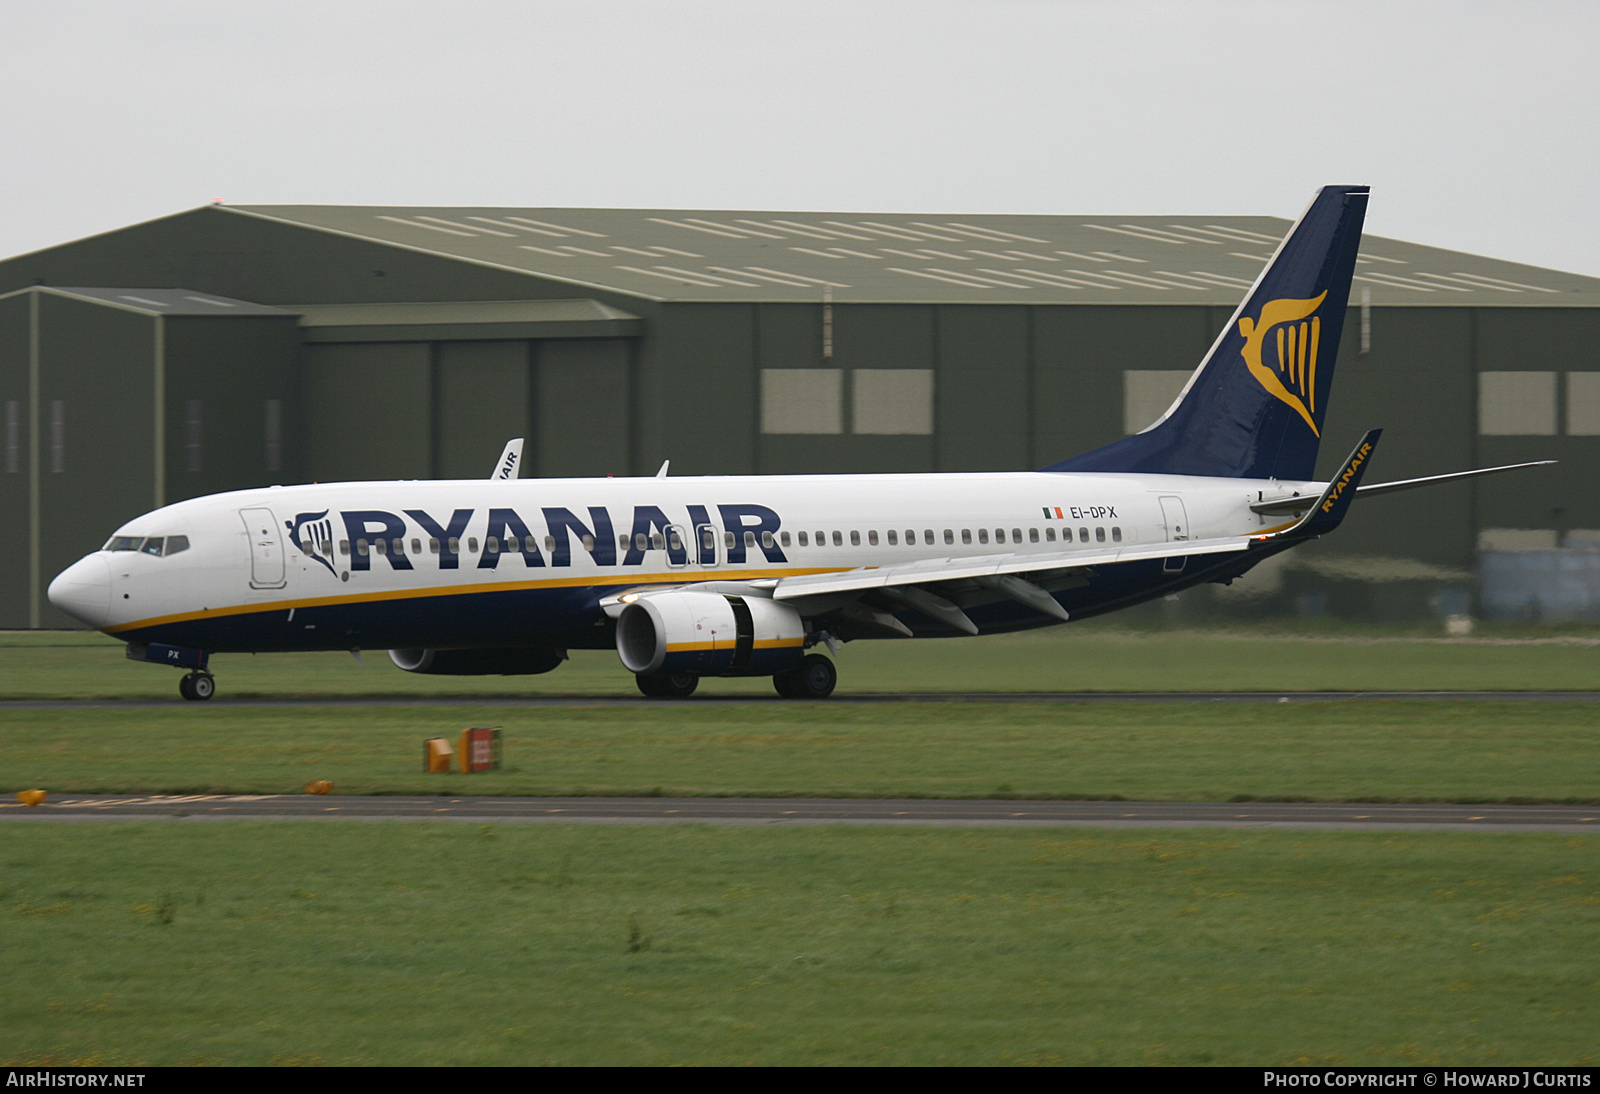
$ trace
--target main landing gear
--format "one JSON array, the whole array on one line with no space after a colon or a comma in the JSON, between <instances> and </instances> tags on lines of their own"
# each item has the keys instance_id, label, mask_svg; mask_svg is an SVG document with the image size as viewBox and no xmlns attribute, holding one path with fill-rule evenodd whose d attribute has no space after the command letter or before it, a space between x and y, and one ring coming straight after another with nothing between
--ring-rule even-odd
<instances>
[{"instance_id":1,"label":"main landing gear","mask_svg":"<svg viewBox=\"0 0 1600 1094\"><path fill-rule=\"evenodd\" d=\"M795 668L773 676L774 687L781 697L793 699L824 699L833 694L837 681L837 672L830 658L811 653ZM684 673L660 673L656 674L636 674L637 686L643 695L653 698L687 698L695 692L700 678L696 675Z\"/></svg>"},{"instance_id":2,"label":"main landing gear","mask_svg":"<svg viewBox=\"0 0 1600 1094\"><path fill-rule=\"evenodd\" d=\"M639 689L645 696L655 698L686 698L693 694L697 687L699 678L693 674L681 673L662 673L658 674L636 674L636 681Z\"/></svg>"},{"instance_id":3,"label":"main landing gear","mask_svg":"<svg viewBox=\"0 0 1600 1094\"><path fill-rule=\"evenodd\" d=\"M179 691L184 700L202 701L211 699L215 692L215 683L213 675L204 671L193 671L180 678Z\"/></svg>"},{"instance_id":4,"label":"main landing gear","mask_svg":"<svg viewBox=\"0 0 1600 1094\"><path fill-rule=\"evenodd\" d=\"M837 672L831 660L819 654L809 654L796 669L774 675L773 680L774 686L780 696L795 699L821 699L829 697L834 690L837 682Z\"/></svg>"}]
</instances>

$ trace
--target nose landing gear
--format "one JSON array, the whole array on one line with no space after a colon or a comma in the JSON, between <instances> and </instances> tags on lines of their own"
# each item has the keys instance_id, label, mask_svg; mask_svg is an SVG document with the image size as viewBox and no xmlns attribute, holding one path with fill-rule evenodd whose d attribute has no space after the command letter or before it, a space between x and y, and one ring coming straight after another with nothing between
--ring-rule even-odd
<instances>
[{"instance_id":1,"label":"nose landing gear","mask_svg":"<svg viewBox=\"0 0 1600 1094\"><path fill-rule=\"evenodd\" d=\"M185 700L203 701L211 699L215 692L215 683L213 675L208 672L196 671L185 675L180 680L179 688L180 694Z\"/></svg>"}]
</instances>

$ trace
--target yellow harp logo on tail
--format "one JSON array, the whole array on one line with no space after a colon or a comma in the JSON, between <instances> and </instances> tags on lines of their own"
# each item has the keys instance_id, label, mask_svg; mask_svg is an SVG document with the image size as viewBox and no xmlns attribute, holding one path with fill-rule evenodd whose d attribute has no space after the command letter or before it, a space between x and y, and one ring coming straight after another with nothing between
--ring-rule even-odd
<instances>
[{"instance_id":1,"label":"yellow harp logo on tail","mask_svg":"<svg viewBox=\"0 0 1600 1094\"><path fill-rule=\"evenodd\" d=\"M1245 340L1241 353L1248 369L1267 392L1297 412L1316 435L1320 437L1314 419L1317 358L1320 338L1320 318L1314 315L1327 295L1326 290L1315 298L1306 300L1284 299L1272 300L1263 305L1256 320L1246 317L1239 319L1239 331ZM1275 330L1276 369L1262 362L1268 334Z\"/></svg>"}]
</instances>

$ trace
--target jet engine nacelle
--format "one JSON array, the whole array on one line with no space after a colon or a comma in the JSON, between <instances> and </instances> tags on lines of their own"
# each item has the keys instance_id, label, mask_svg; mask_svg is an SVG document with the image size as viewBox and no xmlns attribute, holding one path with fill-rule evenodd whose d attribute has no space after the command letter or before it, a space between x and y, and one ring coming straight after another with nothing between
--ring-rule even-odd
<instances>
[{"instance_id":1,"label":"jet engine nacelle","mask_svg":"<svg viewBox=\"0 0 1600 1094\"><path fill-rule=\"evenodd\" d=\"M619 656L626 669L639 674L682 673L725 676L772 675L796 667L804 659L804 623L795 609L766 598L705 592L684 591L647 595L628 605L617 620L616 641Z\"/></svg>"},{"instance_id":2,"label":"jet engine nacelle","mask_svg":"<svg viewBox=\"0 0 1600 1094\"><path fill-rule=\"evenodd\" d=\"M512 648L450 649L393 649L389 651L390 661L405 671L422 674L455 675L528 675L549 672L558 666L567 656L564 650Z\"/></svg>"}]
</instances>

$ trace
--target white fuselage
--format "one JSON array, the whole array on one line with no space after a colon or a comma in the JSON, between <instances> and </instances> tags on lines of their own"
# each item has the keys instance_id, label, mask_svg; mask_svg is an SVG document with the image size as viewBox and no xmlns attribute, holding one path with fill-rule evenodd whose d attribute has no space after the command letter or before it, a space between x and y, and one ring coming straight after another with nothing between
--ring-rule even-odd
<instances>
[{"instance_id":1,"label":"white fuselage","mask_svg":"<svg viewBox=\"0 0 1600 1094\"><path fill-rule=\"evenodd\" d=\"M132 641L169 641L217 650L492 643L511 640L604 646L599 599L632 587L712 581L745 582L943 560L1070 553L1089 555L1174 541L1250 536L1282 525L1282 517L1260 517L1248 507L1265 493L1318 492L1319 485L1181 476L1026 472L989 474L412 481L319 484L240 491L181 502L141 516L118 529L108 549L86 556L52 584L51 600L92 626ZM187 548L160 556L137 546L185 536Z\"/></svg>"}]
</instances>

